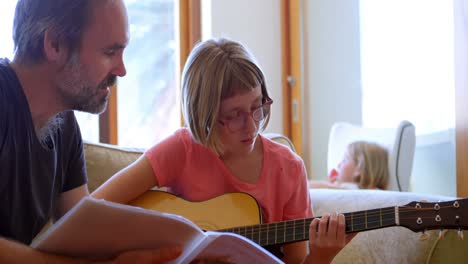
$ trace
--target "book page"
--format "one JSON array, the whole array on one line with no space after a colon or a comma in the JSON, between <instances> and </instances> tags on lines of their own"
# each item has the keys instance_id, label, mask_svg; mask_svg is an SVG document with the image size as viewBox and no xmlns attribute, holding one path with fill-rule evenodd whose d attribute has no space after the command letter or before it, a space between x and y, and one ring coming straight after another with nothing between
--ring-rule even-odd
<instances>
[{"instance_id":1,"label":"book page","mask_svg":"<svg viewBox=\"0 0 468 264\"><path fill-rule=\"evenodd\" d=\"M120 252L131 249L140 249L157 248L162 246L179 245L184 247L184 255L195 248L205 236L203 231L190 221L180 216L135 207L87 197L81 201L43 234L30 245L40 250L57 254L76 257L83 257L96 260L102 260L112 258Z\"/></svg>"},{"instance_id":2,"label":"book page","mask_svg":"<svg viewBox=\"0 0 468 264\"><path fill-rule=\"evenodd\" d=\"M185 259L181 258L183 264L189 263L195 259L204 259L212 261L214 263L256 263L260 264L265 263L283 263L282 261L266 250L252 241L242 236L232 233L225 233L208 231L204 233L207 237L194 252Z\"/></svg>"}]
</instances>

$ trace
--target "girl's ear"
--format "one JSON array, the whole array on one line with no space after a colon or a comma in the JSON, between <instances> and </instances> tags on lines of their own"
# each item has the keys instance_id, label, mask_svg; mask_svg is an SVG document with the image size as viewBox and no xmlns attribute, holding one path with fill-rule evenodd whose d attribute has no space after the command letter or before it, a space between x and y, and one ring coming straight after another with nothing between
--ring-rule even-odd
<instances>
[{"instance_id":1,"label":"girl's ear","mask_svg":"<svg viewBox=\"0 0 468 264\"><path fill-rule=\"evenodd\" d=\"M354 174L353 177L355 183L359 184L361 181L361 175L359 174Z\"/></svg>"},{"instance_id":2,"label":"girl's ear","mask_svg":"<svg viewBox=\"0 0 468 264\"><path fill-rule=\"evenodd\" d=\"M353 176L353 180L354 178L355 182L360 182L361 174L361 172L359 166L356 166L354 169Z\"/></svg>"}]
</instances>

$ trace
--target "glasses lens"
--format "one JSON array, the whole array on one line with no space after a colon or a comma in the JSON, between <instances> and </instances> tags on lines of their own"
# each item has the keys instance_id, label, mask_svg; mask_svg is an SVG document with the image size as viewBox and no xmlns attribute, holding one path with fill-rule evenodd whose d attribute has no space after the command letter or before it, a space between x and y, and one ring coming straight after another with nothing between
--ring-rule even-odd
<instances>
[{"instance_id":1,"label":"glasses lens","mask_svg":"<svg viewBox=\"0 0 468 264\"><path fill-rule=\"evenodd\" d=\"M255 121L258 122L264 119L264 110L265 112L264 107L266 106L263 106L259 108L254 111L253 110L252 116Z\"/></svg>"},{"instance_id":2,"label":"glasses lens","mask_svg":"<svg viewBox=\"0 0 468 264\"><path fill-rule=\"evenodd\" d=\"M246 119L249 115L249 113L243 112L237 117L229 120L227 124L229 129L233 132L235 132L241 130L245 124ZM266 103L258 108L251 112L252 119L256 122L259 122L263 120L269 112L271 103Z\"/></svg>"}]
</instances>

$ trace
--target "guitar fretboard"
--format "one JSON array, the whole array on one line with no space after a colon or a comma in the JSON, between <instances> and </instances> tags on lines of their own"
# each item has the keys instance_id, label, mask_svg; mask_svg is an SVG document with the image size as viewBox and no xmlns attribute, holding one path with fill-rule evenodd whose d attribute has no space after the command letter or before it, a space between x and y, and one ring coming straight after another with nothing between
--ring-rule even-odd
<instances>
[{"instance_id":1,"label":"guitar fretboard","mask_svg":"<svg viewBox=\"0 0 468 264\"><path fill-rule=\"evenodd\" d=\"M309 228L311 221L315 218L306 218L275 223L263 224L218 230L218 231L235 233L241 235L250 239L262 246L282 244L307 240L309 239ZM395 217L395 207L388 207L384 208L354 212L350 213L345 213L346 225L346 233L350 233L363 231L393 226L397 225Z\"/></svg>"}]
</instances>

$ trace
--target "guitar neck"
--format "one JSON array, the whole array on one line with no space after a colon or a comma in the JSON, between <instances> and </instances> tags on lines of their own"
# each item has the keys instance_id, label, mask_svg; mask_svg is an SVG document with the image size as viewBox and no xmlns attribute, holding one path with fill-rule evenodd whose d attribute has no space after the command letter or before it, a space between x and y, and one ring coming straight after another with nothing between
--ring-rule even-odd
<instances>
[{"instance_id":1,"label":"guitar neck","mask_svg":"<svg viewBox=\"0 0 468 264\"><path fill-rule=\"evenodd\" d=\"M219 231L236 233L252 240L262 246L268 246L308 240L309 238L309 228L311 221L315 218L307 218L301 219L274 223L246 226L235 228L224 229ZM360 211L349 213L345 213L346 233L351 233L399 225L398 212L398 207L387 207L384 208Z\"/></svg>"}]
</instances>

